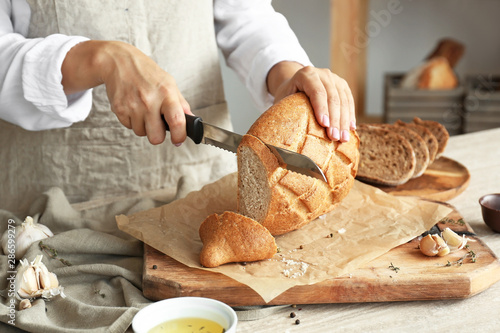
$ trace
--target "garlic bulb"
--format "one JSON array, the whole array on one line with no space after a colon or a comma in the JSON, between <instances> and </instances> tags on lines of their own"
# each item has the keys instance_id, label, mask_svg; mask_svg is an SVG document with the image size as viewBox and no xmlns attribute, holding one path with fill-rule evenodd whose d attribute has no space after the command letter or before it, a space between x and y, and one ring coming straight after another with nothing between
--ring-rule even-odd
<instances>
[{"instance_id":1,"label":"garlic bulb","mask_svg":"<svg viewBox=\"0 0 500 333\"><path fill-rule=\"evenodd\" d=\"M16 285L17 297L20 299L30 299L39 297L48 298L59 295L64 298L63 288L60 286L56 275L48 271L46 266L42 262L43 255L37 255L35 259L29 264L26 258L20 261L20 266L16 278Z\"/></svg>"},{"instance_id":2,"label":"garlic bulb","mask_svg":"<svg viewBox=\"0 0 500 333\"><path fill-rule=\"evenodd\" d=\"M15 233L15 258L19 260L24 256L31 244L37 241L53 236L53 234L49 228L44 225L37 223L35 223L32 217L28 216L22 224L21 226L16 228ZM8 245L8 234L9 230L6 230L2 237L2 246L4 253L7 253Z\"/></svg>"}]
</instances>

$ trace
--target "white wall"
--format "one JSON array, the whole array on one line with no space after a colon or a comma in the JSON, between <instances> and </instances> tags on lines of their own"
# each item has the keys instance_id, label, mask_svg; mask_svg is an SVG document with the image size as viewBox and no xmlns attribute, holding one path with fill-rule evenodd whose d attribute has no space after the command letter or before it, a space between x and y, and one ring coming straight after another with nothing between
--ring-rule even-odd
<instances>
[{"instance_id":1,"label":"white wall","mask_svg":"<svg viewBox=\"0 0 500 333\"><path fill-rule=\"evenodd\" d=\"M369 32L371 37L367 47L367 84L365 112L370 115L383 115L383 77L386 72L405 71L421 62L435 46L440 38L451 37L461 41L466 45L466 52L456 69L461 77L467 73L491 73L500 74L500 0L370 0L370 12L368 21L374 26L378 24L380 29ZM274 0L273 5L276 10L283 13L316 67L329 67L330 51L330 0ZM226 95L236 132L245 133L249 127L260 114L243 85L229 69L223 65L223 76ZM391 16L387 21L379 17L378 22L375 14L388 9L388 3L398 4L399 13ZM350 0L333 0L337 1L352 1Z\"/></svg>"},{"instance_id":2,"label":"white wall","mask_svg":"<svg viewBox=\"0 0 500 333\"><path fill-rule=\"evenodd\" d=\"M295 32L302 46L308 54L311 60L316 67L329 67L329 57L330 59L329 43L330 35L329 0L275 0L272 2L275 10L285 15L291 27ZM245 87L231 70L227 68L221 55L222 72L226 97L233 122L235 132L242 134L246 132L251 125L260 114Z\"/></svg>"},{"instance_id":3,"label":"white wall","mask_svg":"<svg viewBox=\"0 0 500 333\"><path fill-rule=\"evenodd\" d=\"M383 77L386 72L405 72L419 63L434 49L439 39L446 37L451 37L465 44L466 50L456 69L460 77L464 78L466 74L500 74L500 1L495 0L371 0L369 19L374 26L378 22L380 27L379 33L371 33L367 53L367 83L365 113L373 115L383 115ZM390 2L399 2L400 13L391 16L388 20L375 18L380 17L382 12L387 11Z\"/></svg>"}]
</instances>

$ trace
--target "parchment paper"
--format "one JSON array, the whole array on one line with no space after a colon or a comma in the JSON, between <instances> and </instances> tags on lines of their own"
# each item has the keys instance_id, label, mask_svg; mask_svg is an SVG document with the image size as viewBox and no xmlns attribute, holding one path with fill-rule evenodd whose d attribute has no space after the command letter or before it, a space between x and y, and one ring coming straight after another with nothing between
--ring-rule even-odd
<instances>
[{"instance_id":1,"label":"parchment paper","mask_svg":"<svg viewBox=\"0 0 500 333\"><path fill-rule=\"evenodd\" d=\"M451 209L439 204L410 197L397 197L386 193L374 187L356 181L348 196L331 212L317 219L300 229L277 237L276 241L280 250L272 259L243 265L239 264L228 264L212 269L203 268L199 263L199 255L202 245L198 232L199 226L209 214L237 210L237 174L234 173L167 205L128 216L121 215L116 217L119 228L149 245L188 266L222 273L252 288L267 302L293 286L313 284L349 273L397 246L417 237L451 212Z\"/></svg>"}]
</instances>

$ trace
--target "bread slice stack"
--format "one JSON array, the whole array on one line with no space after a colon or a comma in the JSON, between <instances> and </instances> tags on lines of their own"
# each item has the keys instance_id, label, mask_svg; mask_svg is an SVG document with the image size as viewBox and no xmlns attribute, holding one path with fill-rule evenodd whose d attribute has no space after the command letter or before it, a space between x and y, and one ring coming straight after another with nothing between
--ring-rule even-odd
<instances>
[{"instance_id":1,"label":"bread slice stack","mask_svg":"<svg viewBox=\"0 0 500 333\"><path fill-rule=\"evenodd\" d=\"M300 228L320 216L332 210L348 193L353 185L359 162L359 138L354 130L350 132L350 140L344 143L331 141L327 136L325 128L318 124L308 97L301 92L286 97L263 113L251 127L240 143L237 154L238 164L238 213L226 212L221 215L211 215L202 224L199 231L203 246L200 255L200 261L204 266L213 267L229 262L254 261L268 259L276 253L276 245L271 241L274 237ZM327 182L287 170L263 142L306 155L320 167L326 177Z\"/></svg>"},{"instance_id":2,"label":"bread slice stack","mask_svg":"<svg viewBox=\"0 0 500 333\"><path fill-rule=\"evenodd\" d=\"M356 178L367 183L388 186L395 186L404 184L411 179L420 177L433 162L437 158L441 156L450 137L444 126L435 121L425 120L415 117L412 123L406 123L399 120L393 124L363 124L359 126L357 131L361 141L360 148L360 162Z\"/></svg>"}]
</instances>

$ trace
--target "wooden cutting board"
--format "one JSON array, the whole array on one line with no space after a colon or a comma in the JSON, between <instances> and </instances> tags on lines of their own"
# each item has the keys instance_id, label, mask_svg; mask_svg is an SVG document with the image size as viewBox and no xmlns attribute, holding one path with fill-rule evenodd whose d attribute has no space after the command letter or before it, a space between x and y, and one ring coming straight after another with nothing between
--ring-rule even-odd
<instances>
[{"instance_id":1,"label":"wooden cutting board","mask_svg":"<svg viewBox=\"0 0 500 333\"><path fill-rule=\"evenodd\" d=\"M458 162L446 157L441 157L434 161L421 176L410 180L406 183L395 187L387 186L375 186L390 194L406 196L418 196L423 198L441 201L447 201L457 196L467 188L470 180L470 175L466 167Z\"/></svg>"},{"instance_id":2,"label":"wooden cutting board","mask_svg":"<svg viewBox=\"0 0 500 333\"><path fill-rule=\"evenodd\" d=\"M470 254L464 258L461 265L457 262L467 254L467 250L461 250L444 257L425 257L418 248L418 240L415 239L392 250L361 268L354 271L349 275L331 279L316 284L293 287L271 301L268 305L291 304L341 303L453 299L467 298L485 290L500 279L500 263L495 255L474 233L457 211L453 212L435 226L441 230L448 227L458 232L471 233L468 237L476 242L469 242L470 250L474 252L477 261L471 262ZM233 306L266 304L258 294L248 287L222 274L188 267L145 244L143 280L143 294L151 300L160 300L168 298L184 296L193 296L214 298Z\"/></svg>"}]
</instances>

